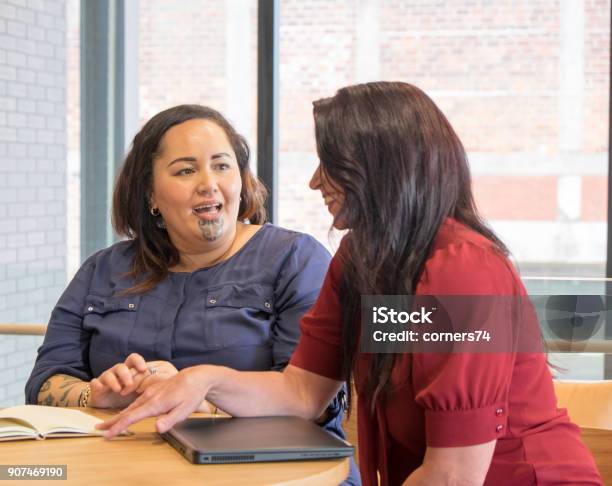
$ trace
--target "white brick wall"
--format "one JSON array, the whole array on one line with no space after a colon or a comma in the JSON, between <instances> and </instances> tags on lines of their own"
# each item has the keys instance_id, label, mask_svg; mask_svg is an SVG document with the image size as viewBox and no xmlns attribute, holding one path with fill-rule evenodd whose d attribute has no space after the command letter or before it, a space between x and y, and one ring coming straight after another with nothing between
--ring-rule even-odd
<instances>
[{"instance_id":1,"label":"white brick wall","mask_svg":"<svg viewBox=\"0 0 612 486\"><path fill-rule=\"evenodd\" d=\"M66 0L0 0L0 322L46 323L51 309L64 287L66 278L66 85ZM32 367L42 337L0 336L0 407L23 403L24 398L23 387Z\"/></svg>"}]
</instances>

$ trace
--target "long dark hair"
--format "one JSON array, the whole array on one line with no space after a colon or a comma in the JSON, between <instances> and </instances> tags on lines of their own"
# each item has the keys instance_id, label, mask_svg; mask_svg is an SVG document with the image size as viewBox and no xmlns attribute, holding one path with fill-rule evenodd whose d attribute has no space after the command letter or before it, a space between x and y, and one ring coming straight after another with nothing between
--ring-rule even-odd
<instances>
[{"instance_id":1,"label":"long dark hair","mask_svg":"<svg viewBox=\"0 0 612 486\"><path fill-rule=\"evenodd\" d=\"M340 290L340 300L343 304L342 356L343 376L349 384L357 357L358 323L361 295L413 295L437 233L446 217L452 217L490 240L496 249L507 256L507 249L480 217L475 206L466 154L461 142L443 113L425 93L413 85L400 82L375 82L341 88L333 97L314 101L315 134L322 175L344 192L345 200L335 219L349 230L341 256L344 267ZM365 391L371 397L373 406L381 392L388 393L391 372L398 355L390 354L373 354L370 361Z\"/></svg>"},{"instance_id":2,"label":"long dark hair","mask_svg":"<svg viewBox=\"0 0 612 486\"><path fill-rule=\"evenodd\" d=\"M248 220L254 224L262 224L266 221L265 201L267 194L265 187L251 172L249 166L250 151L246 141L219 112L209 107L198 105L179 105L160 112L148 121L136 136L116 181L113 197L112 220L115 231L120 235L124 235L133 240L135 254L131 276L141 281L127 291L131 293L140 293L148 291L168 276L168 269L179 262L179 254L160 222L159 216L153 216L150 211L150 202L153 180L153 164L161 139L170 128L192 119L203 119L213 122L223 129L236 156L242 182L241 201L239 207L239 220Z\"/></svg>"}]
</instances>

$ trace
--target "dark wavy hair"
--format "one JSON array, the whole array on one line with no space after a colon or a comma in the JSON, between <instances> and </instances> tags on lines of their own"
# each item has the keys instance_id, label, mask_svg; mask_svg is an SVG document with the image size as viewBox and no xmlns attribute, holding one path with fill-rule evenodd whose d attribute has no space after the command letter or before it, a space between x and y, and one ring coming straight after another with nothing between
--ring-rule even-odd
<instances>
[{"instance_id":1,"label":"dark wavy hair","mask_svg":"<svg viewBox=\"0 0 612 486\"><path fill-rule=\"evenodd\" d=\"M341 255L344 267L340 289L340 300L343 304L342 357L343 376L349 384L358 353L360 295L394 294L413 295L437 233L446 217L452 217L487 238L501 254L508 255L507 248L486 225L478 213L474 202L466 154L461 142L445 116L428 96L415 86L401 82L375 82L341 88L333 97L314 101L315 134L322 176L344 192L345 200L334 220L348 229ZM389 391L390 377L397 355L391 354L372 354L365 391L371 397L373 406L378 396L383 396Z\"/></svg>"},{"instance_id":2,"label":"dark wavy hair","mask_svg":"<svg viewBox=\"0 0 612 486\"><path fill-rule=\"evenodd\" d=\"M179 253L171 241L166 230L159 227L159 218L150 214L150 203L153 181L153 165L162 137L172 127L193 119L201 119L213 122L223 129L236 156L242 182L241 201L239 207L239 220L248 220L254 224L263 224L266 220L265 202L267 195L266 187L251 172L249 166L250 152L246 141L218 111L205 106L191 104L176 106L160 112L149 120L134 138L133 143L117 178L113 194L112 223L116 232L133 240L135 252L131 276L140 281L127 291L131 293L142 293L148 291L168 276L168 269L179 262Z\"/></svg>"}]
</instances>

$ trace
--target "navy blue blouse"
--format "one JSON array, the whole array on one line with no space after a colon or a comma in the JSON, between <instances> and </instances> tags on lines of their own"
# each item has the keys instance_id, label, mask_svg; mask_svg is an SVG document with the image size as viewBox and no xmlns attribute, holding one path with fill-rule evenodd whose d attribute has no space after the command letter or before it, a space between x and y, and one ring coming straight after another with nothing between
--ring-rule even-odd
<instances>
[{"instance_id":1,"label":"navy blue blouse","mask_svg":"<svg viewBox=\"0 0 612 486\"><path fill-rule=\"evenodd\" d=\"M240 370L281 370L286 366L299 339L299 321L316 299L330 260L327 250L310 236L266 224L236 254L219 264L190 273L174 273L149 292L139 295L122 296L122 292L134 285L134 280L125 276L131 269L133 258L133 246L130 241L120 242L91 256L78 271L53 310L46 335L26 387L26 403L36 403L40 386L53 374L67 374L88 381L117 363L123 362L130 353L137 352L147 360L168 360L178 369L204 363L221 365Z\"/></svg>"}]
</instances>

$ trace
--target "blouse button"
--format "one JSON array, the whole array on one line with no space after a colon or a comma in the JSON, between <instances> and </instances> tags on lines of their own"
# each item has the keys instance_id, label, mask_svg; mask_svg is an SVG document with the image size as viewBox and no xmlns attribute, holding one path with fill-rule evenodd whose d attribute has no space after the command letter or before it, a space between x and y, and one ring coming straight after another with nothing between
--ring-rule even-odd
<instances>
[{"instance_id":1,"label":"blouse button","mask_svg":"<svg viewBox=\"0 0 612 486\"><path fill-rule=\"evenodd\" d=\"M499 424L501 425L497 425L496 430L497 433L500 433L503 429L503 425Z\"/></svg>"},{"instance_id":2,"label":"blouse button","mask_svg":"<svg viewBox=\"0 0 612 486\"><path fill-rule=\"evenodd\" d=\"M132 303L129 303L128 306L129 309L134 309L135 307L136 306Z\"/></svg>"},{"instance_id":3,"label":"blouse button","mask_svg":"<svg viewBox=\"0 0 612 486\"><path fill-rule=\"evenodd\" d=\"M88 306L87 309L90 313L91 312L94 310L93 306Z\"/></svg>"},{"instance_id":4,"label":"blouse button","mask_svg":"<svg viewBox=\"0 0 612 486\"><path fill-rule=\"evenodd\" d=\"M498 408L495 413L496 413L497 416L501 416L503 413L503 408Z\"/></svg>"},{"instance_id":5,"label":"blouse button","mask_svg":"<svg viewBox=\"0 0 612 486\"><path fill-rule=\"evenodd\" d=\"M217 300L215 298L211 298L210 300L209 298L209 303L212 304L216 304Z\"/></svg>"},{"instance_id":6,"label":"blouse button","mask_svg":"<svg viewBox=\"0 0 612 486\"><path fill-rule=\"evenodd\" d=\"M265 307L269 309L271 308L271 304L269 302L265 302L264 305Z\"/></svg>"}]
</instances>

